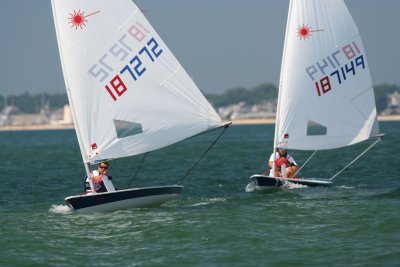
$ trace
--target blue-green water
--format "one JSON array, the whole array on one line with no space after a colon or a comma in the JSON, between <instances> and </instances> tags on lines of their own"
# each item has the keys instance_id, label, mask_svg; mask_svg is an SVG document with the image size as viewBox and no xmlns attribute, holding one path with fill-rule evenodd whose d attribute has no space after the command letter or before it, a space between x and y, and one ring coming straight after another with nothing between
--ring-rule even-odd
<instances>
[{"instance_id":1,"label":"blue-green water","mask_svg":"<svg viewBox=\"0 0 400 267\"><path fill-rule=\"evenodd\" d=\"M0 132L0 266L379 266L399 266L400 262L400 154L399 150L400 122L383 122L380 129L387 134L384 140L351 167L336 178L334 186L329 188L305 188L277 191L264 194L246 193L245 188L251 175L265 170L266 160L270 156L273 136L273 125L232 126L191 174L186 183L182 194L177 200L160 207L149 209L137 209L90 215L71 214L63 204L64 197L80 193L82 189L83 166L74 131ZM149 154L132 185L137 186L174 184L189 169L219 133L210 133ZM369 144L363 144L319 154L304 173L317 177L330 177ZM117 188L127 187L143 157L139 156L113 162L111 168ZM297 151L293 153L298 163L304 162L310 153Z\"/></svg>"}]
</instances>

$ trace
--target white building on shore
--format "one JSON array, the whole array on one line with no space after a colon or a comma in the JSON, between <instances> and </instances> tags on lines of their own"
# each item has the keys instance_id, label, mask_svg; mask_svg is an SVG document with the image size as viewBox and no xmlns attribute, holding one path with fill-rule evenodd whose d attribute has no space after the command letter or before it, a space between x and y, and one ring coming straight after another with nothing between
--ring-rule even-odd
<instances>
[{"instance_id":1,"label":"white building on shore","mask_svg":"<svg viewBox=\"0 0 400 267\"><path fill-rule=\"evenodd\" d=\"M218 111L219 114L222 118L232 120L255 119L267 119L275 117L276 109L276 101L270 102L264 101L260 103L248 107L245 102L240 102L236 104L223 107L219 108Z\"/></svg>"},{"instance_id":2,"label":"white building on shore","mask_svg":"<svg viewBox=\"0 0 400 267\"><path fill-rule=\"evenodd\" d=\"M382 113L382 115L396 115L400 114L400 93L396 91L393 93L388 95L387 98L387 107Z\"/></svg>"},{"instance_id":3,"label":"white building on shore","mask_svg":"<svg viewBox=\"0 0 400 267\"><path fill-rule=\"evenodd\" d=\"M46 107L41 109L40 113L34 114L29 114L21 113L17 107L13 106L6 106L3 111L0 115L0 126L27 126L50 125L73 125L72 117L70 108L67 103L63 108L50 112Z\"/></svg>"}]
</instances>

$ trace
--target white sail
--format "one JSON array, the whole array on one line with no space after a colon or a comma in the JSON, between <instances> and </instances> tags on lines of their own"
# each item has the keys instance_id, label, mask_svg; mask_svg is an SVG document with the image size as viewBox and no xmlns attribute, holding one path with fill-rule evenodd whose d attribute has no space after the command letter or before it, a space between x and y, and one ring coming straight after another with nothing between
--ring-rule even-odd
<instances>
[{"instance_id":1,"label":"white sail","mask_svg":"<svg viewBox=\"0 0 400 267\"><path fill-rule=\"evenodd\" d=\"M220 125L221 119L144 16L138 7L131 0L52 0L53 12L56 28L58 43L69 100L74 116L75 127L85 163L140 154L166 146Z\"/></svg>"},{"instance_id":2,"label":"white sail","mask_svg":"<svg viewBox=\"0 0 400 267\"><path fill-rule=\"evenodd\" d=\"M367 139L372 135L378 134L377 116L373 88L366 56L358 30L351 16L342 0L291 0L289 9L280 84L277 117L276 146L285 146L292 149L314 150L329 149L347 146Z\"/></svg>"}]
</instances>

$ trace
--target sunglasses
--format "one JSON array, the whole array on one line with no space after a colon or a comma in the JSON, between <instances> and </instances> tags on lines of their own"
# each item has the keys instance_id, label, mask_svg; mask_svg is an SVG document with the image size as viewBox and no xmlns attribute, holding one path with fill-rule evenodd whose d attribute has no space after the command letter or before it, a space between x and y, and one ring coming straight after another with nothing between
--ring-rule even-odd
<instances>
[{"instance_id":1,"label":"sunglasses","mask_svg":"<svg viewBox=\"0 0 400 267\"><path fill-rule=\"evenodd\" d=\"M108 169L108 166L103 166L99 165L99 168L107 170L105 169Z\"/></svg>"}]
</instances>

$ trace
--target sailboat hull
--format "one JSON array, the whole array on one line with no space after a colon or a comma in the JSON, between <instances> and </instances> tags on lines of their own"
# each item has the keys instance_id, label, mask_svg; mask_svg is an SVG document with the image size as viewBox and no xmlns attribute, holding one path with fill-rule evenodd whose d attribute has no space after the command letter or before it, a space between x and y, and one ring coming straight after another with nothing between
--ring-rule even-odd
<instances>
[{"instance_id":1,"label":"sailboat hull","mask_svg":"<svg viewBox=\"0 0 400 267\"><path fill-rule=\"evenodd\" d=\"M282 187L288 182L295 184L302 185L310 187L324 186L328 186L332 185L332 182L327 180L314 179L296 178L282 178L272 177L260 174L255 174L249 178L253 179L257 186L261 189L266 189L271 188Z\"/></svg>"},{"instance_id":2,"label":"sailboat hull","mask_svg":"<svg viewBox=\"0 0 400 267\"><path fill-rule=\"evenodd\" d=\"M184 186L175 185L171 186L151 187L121 190L110 192L72 196L65 198L65 201L68 206L78 213L86 213L110 211L123 209L147 207L157 206L174 199L179 195L183 187Z\"/></svg>"}]
</instances>

